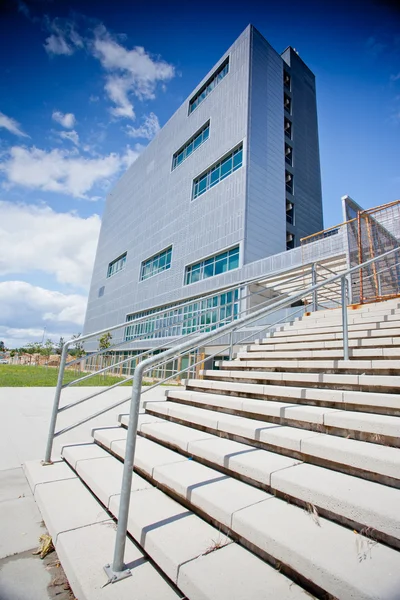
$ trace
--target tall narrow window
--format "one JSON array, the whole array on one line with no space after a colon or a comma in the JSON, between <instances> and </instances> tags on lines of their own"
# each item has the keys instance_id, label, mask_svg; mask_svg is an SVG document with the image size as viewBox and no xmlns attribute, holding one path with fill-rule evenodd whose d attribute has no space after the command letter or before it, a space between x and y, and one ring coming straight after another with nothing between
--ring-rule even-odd
<instances>
[{"instance_id":1,"label":"tall narrow window","mask_svg":"<svg viewBox=\"0 0 400 600\"><path fill-rule=\"evenodd\" d=\"M212 166L204 173L195 179L193 183L192 200L198 197L242 166L243 158L243 147L241 143L239 147L238 147L218 162Z\"/></svg>"},{"instance_id":2,"label":"tall narrow window","mask_svg":"<svg viewBox=\"0 0 400 600\"><path fill-rule=\"evenodd\" d=\"M284 107L286 111L290 114L292 113L292 106L291 97L287 94L285 92L284 97Z\"/></svg>"},{"instance_id":3,"label":"tall narrow window","mask_svg":"<svg viewBox=\"0 0 400 600\"><path fill-rule=\"evenodd\" d=\"M285 118L284 121L284 127L285 135L290 139L292 139L292 122L287 118Z\"/></svg>"},{"instance_id":4,"label":"tall narrow window","mask_svg":"<svg viewBox=\"0 0 400 600\"><path fill-rule=\"evenodd\" d=\"M291 77L289 73L285 70L284 70L283 74L283 78L284 86L288 91L291 91Z\"/></svg>"},{"instance_id":5,"label":"tall narrow window","mask_svg":"<svg viewBox=\"0 0 400 600\"><path fill-rule=\"evenodd\" d=\"M189 102L189 114L193 112L197 107L208 95L220 82L227 74L229 70L229 56L220 66L208 80L192 98Z\"/></svg>"},{"instance_id":6,"label":"tall narrow window","mask_svg":"<svg viewBox=\"0 0 400 600\"><path fill-rule=\"evenodd\" d=\"M124 254L115 259L111 262L109 263L107 273L107 278L111 277L112 276L123 269L125 267L127 254L126 251Z\"/></svg>"},{"instance_id":7,"label":"tall narrow window","mask_svg":"<svg viewBox=\"0 0 400 600\"><path fill-rule=\"evenodd\" d=\"M141 270L140 279L141 281L153 276L165 270L170 268L171 264L172 252L172 246L161 252L149 258L142 262L141 266Z\"/></svg>"},{"instance_id":8,"label":"tall narrow window","mask_svg":"<svg viewBox=\"0 0 400 600\"><path fill-rule=\"evenodd\" d=\"M288 171L285 171L285 177L286 187L286 191L290 193L291 194L293 194L293 174Z\"/></svg>"},{"instance_id":9,"label":"tall narrow window","mask_svg":"<svg viewBox=\"0 0 400 600\"><path fill-rule=\"evenodd\" d=\"M286 204L286 220L288 224L294 225L294 214L295 216L294 208L294 204L289 201L287 201Z\"/></svg>"},{"instance_id":10,"label":"tall narrow window","mask_svg":"<svg viewBox=\"0 0 400 600\"><path fill-rule=\"evenodd\" d=\"M293 165L293 149L289 144L285 143L285 162L291 166Z\"/></svg>"}]
</instances>

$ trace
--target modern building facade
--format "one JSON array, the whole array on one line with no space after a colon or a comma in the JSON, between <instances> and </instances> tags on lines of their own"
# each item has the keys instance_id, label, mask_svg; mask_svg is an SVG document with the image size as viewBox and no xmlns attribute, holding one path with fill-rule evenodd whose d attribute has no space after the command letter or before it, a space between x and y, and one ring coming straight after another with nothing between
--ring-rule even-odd
<instances>
[{"instance_id":1,"label":"modern building facade","mask_svg":"<svg viewBox=\"0 0 400 600\"><path fill-rule=\"evenodd\" d=\"M84 331L88 333L146 315L167 307L174 311L174 304L193 297L193 306L184 330L171 331L171 335L195 331L200 321L196 316L196 298L206 293L216 293L210 304L210 323L235 312L235 298L225 295L223 289L245 279L252 270L268 269L273 256L286 256L289 249L295 256L302 237L323 229L315 81L314 75L291 46L279 55L255 28L250 24L176 112L120 180L107 199L92 278ZM131 327L132 338L138 332Z\"/></svg>"}]
</instances>

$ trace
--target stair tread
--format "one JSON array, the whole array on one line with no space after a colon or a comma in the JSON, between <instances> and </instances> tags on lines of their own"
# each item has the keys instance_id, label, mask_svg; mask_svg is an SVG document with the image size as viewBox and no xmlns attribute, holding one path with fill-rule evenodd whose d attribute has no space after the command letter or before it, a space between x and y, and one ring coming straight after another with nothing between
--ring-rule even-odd
<instances>
[{"instance_id":1,"label":"stair tread","mask_svg":"<svg viewBox=\"0 0 400 600\"><path fill-rule=\"evenodd\" d=\"M196 565L196 561L203 556L213 556L207 563L212 564L221 548L229 545L238 546L230 538L222 534L218 530L158 489L147 482L147 488L135 489L131 495L131 506L128 529L131 534L171 580L186 594L195 585L199 586L199 593L203 593ZM250 573L255 571L268 585L268 594L264 597L272 600L279 589L288 597L289 592L294 585L295 598L305 598L305 592L256 556L242 548L237 552L233 551L228 555L233 562L229 566L238 570L242 568L238 560L243 559L249 566L249 573L241 573L251 597L256 598L255 594L260 585L259 581L253 582ZM89 454L83 450L82 457L79 457L83 447L79 445L72 453L67 451L64 456L66 460L75 460L78 456L77 465L81 479L96 493L101 490L101 497L106 498L110 491L110 481L117 481L121 484L121 469L124 465L107 453L109 458L86 458ZM113 515L118 516L119 493L112 495L109 507ZM222 598L232 598L230 586L226 585L222 589ZM185 578L181 578L180 568L190 563L192 568L186 572ZM215 584L219 583L218 570L214 569ZM152 462L148 453L148 445L142 455ZM208 585L213 582L208 578ZM168 465L173 468L178 465ZM103 469L98 468L101 463ZM249 503L253 499L248 497Z\"/></svg>"},{"instance_id":2,"label":"stair tread","mask_svg":"<svg viewBox=\"0 0 400 600\"><path fill-rule=\"evenodd\" d=\"M183 439L185 435L187 440L186 451L195 458L203 459L216 466L229 470L233 476L243 476L262 484L323 509L345 517L360 524L369 526L386 534L400 539L400 515L398 509L400 498L400 490L314 465L309 464L261 449L257 449L245 444L213 436L201 441L191 441L191 429L186 426L169 422L165 428L161 423L153 425L144 432L151 435L154 441L173 445L177 436ZM135 460L138 467L143 461L142 456L153 456L159 444L153 444L144 438L146 444L139 446L139 454ZM166 448L162 448L167 452L164 465L172 468L173 464L186 459L181 455ZM118 455L124 457L124 448L120 448ZM110 434L110 444L115 435Z\"/></svg>"},{"instance_id":3,"label":"stair tread","mask_svg":"<svg viewBox=\"0 0 400 600\"><path fill-rule=\"evenodd\" d=\"M182 405L168 406L168 415L182 420L188 423L192 423L192 417L196 414L196 420L201 424L203 417L208 424L214 418L213 429L217 432L229 433L240 437L265 443L275 447L302 453L309 455L309 459L320 458L331 461L334 469L335 463L399 480L400 478L400 449L346 438L283 425L267 424L263 421L233 415L229 415L193 407L189 416L186 410L186 406ZM151 410L156 412L161 409L155 403ZM151 425L143 425L142 431L150 430ZM122 416L121 423L127 425L127 419Z\"/></svg>"},{"instance_id":4,"label":"stair tread","mask_svg":"<svg viewBox=\"0 0 400 600\"><path fill-rule=\"evenodd\" d=\"M376 577L376 572L385 577L390 577L392 583L400 584L400 575L396 574L400 567L400 553L378 543L374 544L374 569L370 568L368 561L359 561L355 547L355 533L322 517L316 517L317 522L301 508L292 505L248 484L223 475L218 471L193 461L188 460L157 468L154 472L155 481L166 486L220 523L227 525L257 547L298 571L313 582L337 597L343 597L343 590L352 589L358 598L387 597L387 592ZM144 504L136 505L135 496L147 493L138 491L133 495L132 508L138 516ZM166 517L153 508L151 512L153 521ZM369 539L357 534L360 543L369 544ZM296 525L295 544L292 543L294 521ZM159 423L147 427L162 427ZM185 536L191 535L187 526ZM332 566L332 552L336 560ZM258 516L259 521L257 525L254 515ZM315 561L320 569L315 570ZM271 518L275 520L271 528Z\"/></svg>"},{"instance_id":5,"label":"stair tread","mask_svg":"<svg viewBox=\"0 0 400 600\"><path fill-rule=\"evenodd\" d=\"M310 423L318 423L322 425L344 428L351 430L394 437L400 436L400 417L366 412L355 412L348 410L302 404L279 402L275 402L271 400L238 397L226 394L207 393L200 391L168 391L169 402L162 409L164 414L168 414L170 401L185 399L189 402L248 413L287 420L301 421L305 424ZM343 392L337 392L333 390L316 390L312 388L302 390L304 399L317 398L322 395L322 400L326 399L333 402L343 402ZM287 397L292 390L299 390L299 388L283 388L284 391L288 390ZM152 410L153 404L149 402L148 407ZM400 406L399 398L396 406ZM199 383L208 383L200 380ZM254 385L254 388L263 387ZM259 393L266 393L259 390ZM247 388L250 384L245 384Z\"/></svg>"}]
</instances>

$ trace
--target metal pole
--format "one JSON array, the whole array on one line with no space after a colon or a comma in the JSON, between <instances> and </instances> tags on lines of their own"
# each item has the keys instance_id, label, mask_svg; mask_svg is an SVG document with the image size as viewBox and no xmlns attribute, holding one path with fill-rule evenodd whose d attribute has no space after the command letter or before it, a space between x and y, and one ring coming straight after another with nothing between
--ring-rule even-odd
<instances>
[{"instance_id":1,"label":"metal pole","mask_svg":"<svg viewBox=\"0 0 400 600\"><path fill-rule=\"evenodd\" d=\"M125 568L124 559L128 522L129 510L133 473L134 460L137 432L138 419L140 404L143 373L143 362L136 367L132 388L132 392L124 464L118 519L116 538L112 567L107 564L104 569L108 576L110 582L115 582L131 575L130 570Z\"/></svg>"},{"instance_id":2,"label":"metal pole","mask_svg":"<svg viewBox=\"0 0 400 600\"><path fill-rule=\"evenodd\" d=\"M342 312L342 320L343 342L343 356L344 360L349 360L349 352L348 329L347 301L347 280L345 276L341 278L341 290Z\"/></svg>"},{"instance_id":3,"label":"metal pole","mask_svg":"<svg viewBox=\"0 0 400 600\"><path fill-rule=\"evenodd\" d=\"M233 334L234 330L233 329L230 333L229 341L230 339L229 346L229 359L231 362L233 355Z\"/></svg>"},{"instance_id":4,"label":"metal pole","mask_svg":"<svg viewBox=\"0 0 400 600\"><path fill-rule=\"evenodd\" d=\"M62 349L59 371L56 389L55 394L50 422L48 437L44 461L44 464L50 464L52 463L51 459L54 436L61 395L64 374L65 366L66 361L68 353L68 343L65 343Z\"/></svg>"},{"instance_id":5,"label":"metal pole","mask_svg":"<svg viewBox=\"0 0 400 600\"><path fill-rule=\"evenodd\" d=\"M317 278L316 265L317 264L313 263L311 268L312 284L314 287L317 283ZM312 297L313 299L312 304L313 302L313 312L317 311L318 309L318 291L314 290Z\"/></svg>"}]
</instances>

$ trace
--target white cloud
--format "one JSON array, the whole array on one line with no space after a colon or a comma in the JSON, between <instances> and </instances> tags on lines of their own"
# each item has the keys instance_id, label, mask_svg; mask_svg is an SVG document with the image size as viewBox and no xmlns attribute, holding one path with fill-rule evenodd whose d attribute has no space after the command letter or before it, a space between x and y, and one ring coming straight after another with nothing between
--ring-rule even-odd
<instances>
[{"instance_id":1,"label":"white cloud","mask_svg":"<svg viewBox=\"0 0 400 600\"><path fill-rule=\"evenodd\" d=\"M400 79L400 72L396 74L392 74L390 77L391 82L392 81L396 81Z\"/></svg>"},{"instance_id":2,"label":"white cloud","mask_svg":"<svg viewBox=\"0 0 400 600\"><path fill-rule=\"evenodd\" d=\"M74 53L74 48L69 45L65 39L61 34L56 35L52 33L45 41L44 47L47 53L51 55L51 54L60 55L70 55Z\"/></svg>"},{"instance_id":3,"label":"white cloud","mask_svg":"<svg viewBox=\"0 0 400 600\"><path fill-rule=\"evenodd\" d=\"M106 79L105 90L116 106L112 110L112 114L119 117L134 119L135 114L131 96L136 96L139 100L154 99L156 87L159 82L168 81L175 75L174 66L157 57L153 57L142 47L137 46L129 50L113 39L103 25L95 30L95 37L92 47L93 55L98 58L104 69L110 73Z\"/></svg>"},{"instance_id":4,"label":"white cloud","mask_svg":"<svg viewBox=\"0 0 400 600\"><path fill-rule=\"evenodd\" d=\"M160 129L160 125L157 117L152 111L150 114L145 116L143 124L138 128L128 125L126 129L128 135L134 138L144 138L150 140L157 134Z\"/></svg>"},{"instance_id":5,"label":"white cloud","mask_svg":"<svg viewBox=\"0 0 400 600\"><path fill-rule=\"evenodd\" d=\"M11 133L18 136L25 137L30 137L22 131L18 122L14 119L5 115L5 114L0 112L0 128L3 128L7 130Z\"/></svg>"},{"instance_id":6,"label":"white cloud","mask_svg":"<svg viewBox=\"0 0 400 600\"><path fill-rule=\"evenodd\" d=\"M9 186L17 184L28 188L67 194L78 198L91 199L86 194L96 185L108 186L112 178L120 172L127 164L131 164L139 155L141 147L137 145L133 151L128 147L124 155L114 153L101 157L87 157L81 156L74 151L69 151L62 149L55 149L48 151L34 147L28 148L21 146L12 147L4 161L0 165L0 171L4 172Z\"/></svg>"},{"instance_id":7,"label":"white cloud","mask_svg":"<svg viewBox=\"0 0 400 600\"><path fill-rule=\"evenodd\" d=\"M84 219L73 213L58 213L45 205L38 206L0 201L0 236L3 248L8 248L9 252L0 254L0 276L4 276L27 273L31 271L40 271L54 276L58 282L75 286L86 290L89 286L100 227L100 218L96 214Z\"/></svg>"},{"instance_id":8,"label":"white cloud","mask_svg":"<svg viewBox=\"0 0 400 600\"><path fill-rule=\"evenodd\" d=\"M65 139L71 141L74 145L79 146L79 137L78 133L74 130L70 131L64 131L58 132L59 136L63 139Z\"/></svg>"},{"instance_id":9,"label":"white cloud","mask_svg":"<svg viewBox=\"0 0 400 600\"><path fill-rule=\"evenodd\" d=\"M46 336L56 341L60 336L69 337L75 332L81 331L85 313L87 300L86 296L75 294L65 294L40 287L21 281L0 282L0 303L2 307L0 329L0 339L4 340L6 346L15 347L21 346L30 341L41 341L44 327L46 327Z\"/></svg>"},{"instance_id":10,"label":"white cloud","mask_svg":"<svg viewBox=\"0 0 400 600\"><path fill-rule=\"evenodd\" d=\"M73 113L65 113L65 114L59 111L53 111L52 118L54 120L64 127L68 129L72 129L75 125L76 119Z\"/></svg>"},{"instance_id":11,"label":"white cloud","mask_svg":"<svg viewBox=\"0 0 400 600\"><path fill-rule=\"evenodd\" d=\"M69 56L73 54L77 48L81 48L85 45L80 35L76 32L74 23L70 21L66 21L62 19L55 19L51 22L49 19L45 18L44 22L46 27L51 34L45 41L44 48L49 55L64 55Z\"/></svg>"}]
</instances>

